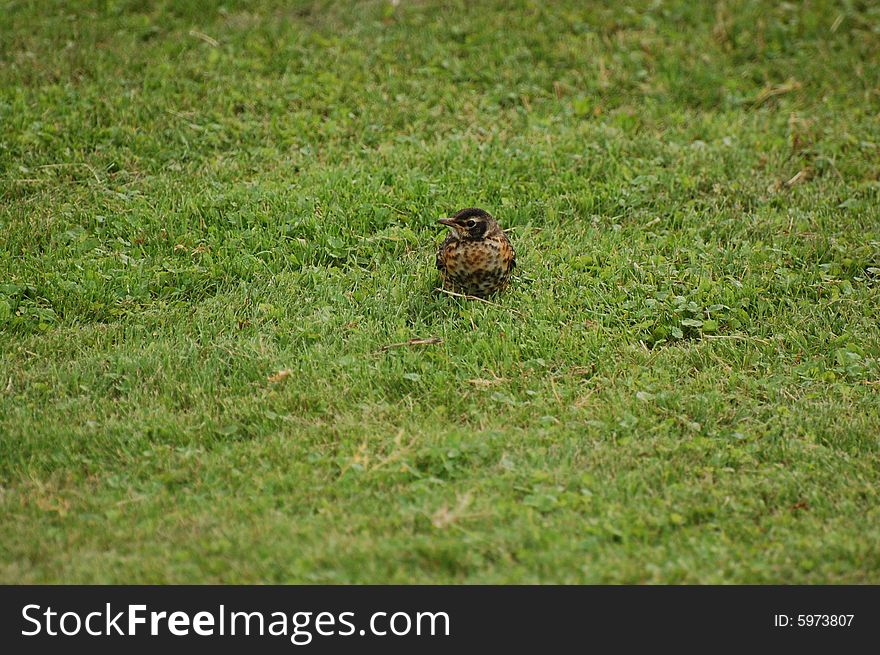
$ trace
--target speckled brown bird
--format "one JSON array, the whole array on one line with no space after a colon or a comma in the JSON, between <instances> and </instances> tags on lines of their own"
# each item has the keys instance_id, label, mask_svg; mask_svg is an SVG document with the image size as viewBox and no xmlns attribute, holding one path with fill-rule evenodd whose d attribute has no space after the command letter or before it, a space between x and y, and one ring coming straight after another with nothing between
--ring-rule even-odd
<instances>
[{"instance_id":1,"label":"speckled brown bird","mask_svg":"<svg viewBox=\"0 0 880 655\"><path fill-rule=\"evenodd\" d=\"M450 232L437 252L436 265L439 270L444 289L475 296L484 297L506 289L516 262L514 250L498 223L488 212L478 208L465 208L450 218L444 218L437 221L449 228Z\"/></svg>"}]
</instances>

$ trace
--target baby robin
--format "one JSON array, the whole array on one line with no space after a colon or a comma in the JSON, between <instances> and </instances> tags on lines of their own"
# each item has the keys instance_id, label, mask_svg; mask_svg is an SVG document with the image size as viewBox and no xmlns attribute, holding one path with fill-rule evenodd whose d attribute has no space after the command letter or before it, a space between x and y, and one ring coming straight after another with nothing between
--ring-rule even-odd
<instances>
[{"instance_id":1,"label":"baby robin","mask_svg":"<svg viewBox=\"0 0 880 655\"><path fill-rule=\"evenodd\" d=\"M437 251L436 262L444 289L482 297L507 289L515 262L515 253L508 239L495 219L487 212L478 208L468 208L460 211L450 218L442 218L438 222L450 228L450 233Z\"/></svg>"}]
</instances>

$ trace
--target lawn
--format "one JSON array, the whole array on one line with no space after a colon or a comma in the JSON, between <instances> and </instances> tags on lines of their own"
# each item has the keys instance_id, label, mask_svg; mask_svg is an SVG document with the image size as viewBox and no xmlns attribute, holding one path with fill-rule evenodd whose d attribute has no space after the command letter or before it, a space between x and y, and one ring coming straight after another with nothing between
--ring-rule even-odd
<instances>
[{"instance_id":1,"label":"lawn","mask_svg":"<svg viewBox=\"0 0 880 655\"><path fill-rule=\"evenodd\" d=\"M223 2L116 0L77 2L1 0L0 43L0 583L128 583L880 583L880 6L870 2L445 2ZM436 219L472 205L497 215L517 249L518 271L509 290L486 303L438 294L433 252L444 234Z\"/></svg>"}]
</instances>

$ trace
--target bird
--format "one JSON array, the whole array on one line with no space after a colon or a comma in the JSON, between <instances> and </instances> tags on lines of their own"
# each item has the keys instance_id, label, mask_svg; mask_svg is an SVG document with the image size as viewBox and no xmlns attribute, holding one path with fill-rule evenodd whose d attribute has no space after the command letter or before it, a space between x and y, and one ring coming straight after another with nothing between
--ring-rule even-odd
<instances>
[{"instance_id":1,"label":"bird","mask_svg":"<svg viewBox=\"0 0 880 655\"><path fill-rule=\"evenodd\" d=\"M446 290L482 298L504 290L508 287L513 269L516 265L515 251L496 219L483 209L471 207L460 210L452 217L438 219L439 223L449 228L450 232L440 246L436 256L436 265L439 270L442 286Z\"/></svg>"}]
</instances>

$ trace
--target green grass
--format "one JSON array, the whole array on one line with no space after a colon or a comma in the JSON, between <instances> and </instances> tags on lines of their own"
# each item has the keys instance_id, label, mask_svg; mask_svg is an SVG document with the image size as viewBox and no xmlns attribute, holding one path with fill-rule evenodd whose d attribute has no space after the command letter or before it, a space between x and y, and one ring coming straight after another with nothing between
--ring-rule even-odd
<instances>
[{"instance_id":1,"label":"green grass","mask_svg":"<svg viewBox=\"0 0 880 655\"><path fill-rule=\"evenodd\" d=\"M2 0L0 31L0 582L330 582L880 583L880 7L871 2L711 3L456 2L224 2L124 0L74 3ZM433 259L440 216L471 205L486 207L511 231L520 267L510 290L490 305L437 294ZM431 345L382 348L418 337L443 339Z\"/></svg>"}]
</instances>

